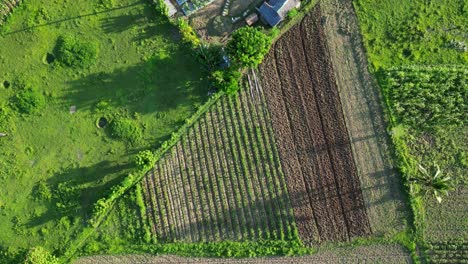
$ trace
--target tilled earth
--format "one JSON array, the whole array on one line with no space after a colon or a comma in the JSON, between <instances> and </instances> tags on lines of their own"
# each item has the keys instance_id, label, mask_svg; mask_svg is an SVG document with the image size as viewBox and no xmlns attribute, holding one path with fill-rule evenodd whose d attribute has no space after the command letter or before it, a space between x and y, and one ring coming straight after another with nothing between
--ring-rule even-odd
<instances>
[{"instance_id":1,"label":"tilled earth","mask_svg":"<svg viewBox=\"0 0 468 264\"><path fill-rule=\"evenodd\" d=\"M315 8L311 15L305 17L301 23L295 26L277 41L260 68L264 89L277 139L282 164L288 185L291 201L300 235L305 243L334 240L345 241L353 237L369 234L371 230L355 164L332 66L327 50L325 37L320 19L320 8ZM309 195L294 195L305 193Z\"/></svg>"}]
</instances>

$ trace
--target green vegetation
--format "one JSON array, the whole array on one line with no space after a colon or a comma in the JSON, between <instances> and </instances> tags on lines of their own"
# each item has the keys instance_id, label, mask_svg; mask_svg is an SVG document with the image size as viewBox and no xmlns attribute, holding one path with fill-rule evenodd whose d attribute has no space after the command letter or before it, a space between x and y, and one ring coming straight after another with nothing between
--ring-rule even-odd
<instances>
[{"instance_id":1,"label":"green vegetation","mask_svg":"<svg viewBox=\"0 0 468 264\"><path fill-rule=\"evenodd\" d=\"M371 64L375 68L413 64L423 64L427 65L440 64L463 64L468 62L468 44L465 37L468 30L468 8L465 0L437 0L433 1L417 0L392 0L386 1L364 0L355 0L354 4L359 20L364 41Z\"/></svg>"},{"instance_id":2,"label":"green vegetation","mask_svg":"<svg viewBox=\"0 0 468 264\"><path fill-rule=\"evenodd\" d=\"M81 246L93 229L86 227L93 217L93 205L101 198L112 193L119 196L124 189L110 187L133 181L127 177L134 167L134 156L142 149L156 149L165 141L205 102L208 87L205 75L199 64L173 36L175 27L167 21L156 19L154 8L145 1L135 0L114 1L82 0L74 1L72 5L41 0L24 2L0 29L0 115L0 132L9 134L1 139L0 182L5 190L0 193L0 246L9 259L18 259L24 250L40 245L58 257ZM110 121L109 126L98 128L95 121L103 117ZM98 56L90 50L91 46L100 48ZM114 200L103 205L112 207ZM57 46L57 39L62 39L62 44ZM134 145L135 138L141 139Z\"/></svg>"},{"instance_id":3,"label":"green vegetation","mask_svg":"<svg viewBox=\"0 0 468 264\"><path fill-rule=\"evenodd\" d=\"M29 114L37 113L39 111L45 106L46 102L45 98L41 92L35 89L30 88L26 88L21 90L15 95L13 99L14 103L14 106L19 112Z\"/></svg>"},{"instance_id":4,"label":"green vegetation","mask_svg":"<svg viewBox=\"0 0 468 264\"><path fill-rule=\"evenodd\" d=\"M84 68L94 64L97 58L98 52L98 47L96 43L90 42L85 42L76 37L70 36L60 36L57 41L56 49L57 59L62 63L66 65L71 67Z\"/></svg>"},{"instance_id":5,"label":"green vegetation","mask_svg":"<svg viewBox=\"0 0 468 264\"><path fill-rule=\"evenodd\" d=\"M271 38L260 30L256 28L252 27L242 27L234 32L230 40L227 45L227 50L232 60L236 65L238 67L255 67L262 62L264 56L268 53L271 43Z\"/></svg>"},{"instance_id":6,"label":"green vegetation","mask_svg":"<svg viewBox=\"0 0 468 264\"><path fill-rule=\"evenodd\" d=\"M35 247L30 249L26 256L26 258L24 262L24 264L59 264L58 259L49 252L43 248L41 247Z\"/></svg>"},{"instance_id":7,"label":"green vegetation","mask_svg":"<svg viewBox=\"0 0 468 264\"><path fill-rule=\"evenodd\" d=\"M219 70L212 72L211 76L210 77L212 82L214 86L226 92L227 94L232 95L236 94L239 89L239 84L241 77L241 73L238 71L233 69L229 69L227 70Z\"/></svg>"},{"instance_id":8,"label":"green vegetation","mask_svg":"<svg viewBox=\"0 0 468 264\"><path fill-rule=\"evenodd\" d=\"M136 144L141 141L142 137L142 130L139 125L136 121L131 119L118 117L118 118L111 123L111 135L116 138L119 139L123 140L132 144Z\"/></svg>"},{"instance_id":9,"label":"green vegetation","mask_svg":"<svg viewBox=\"0 0 468 264\"><path fill-rule=\"evenodd\" d=\"M292 19L292 18L296 17L299 13L299 10L295 8L291 9L288 13L288 18Z\"/></svg>"},{"instance_id":10,"label":"green vegetation","mask_svg":"<svg viewBox=\"0 0 468 264\"><path fill-rule=\"evenodd\" d=\"M153 167L156 160L156 158L154 154L149 150L143 150L145 151L140 151L137 155L135 159L135 162L138 168L143 171L149 170L152 166Z\"/></svg>"},{"instance_id":11,"label":"green vegetation","mask_svg":"<svg viewBox=\"0 0 468 264\"><path fill-rule=\"evenodd\" d=\"M421 193L424 195L432 194L437 200L440 204L442 201L442 196L448 195L448 191L454 190L453 184L451 180L451 177L445 176L441 173L439 166L435 164L434 166L436 169L434 173L430 174L428 170L421 165L419 167L420 175L418 175L409 179L409 182L416 184L416 186L421 188L421 191L415 193Z\"/></svg>"},{"instance_id":12,"label":"green vegetation","mask_svg":"<svg viewBox=\"0 0 468 264\"><path fill-rule=\"evenodd\" d=\"M436 127L441 128L451 126L456 126L463 125L468 111L468 106L465 101L468 97L468 86L466 78L468 73L468 69L461 68L443 67L424 68L418 67L401 67L386 70L381 81L384 91L393 111L394 116L398 118L398 122L407 126L418 129L428 129Z\"/></svg>"},{"instance_id":13,"label":"green vegetation","mask_svg":"<svg viewBox=\"0 0 468 264\"><path fill-rule=\"evenodd\" d=\"M454 239L468 237L466 225L459 220L467 217L463 214L466 197L467 180L466 171L468 164L466 157L468 149L466 145L467 131L465 114L467 110L466 104L468 89L466 82L468 51L465 37L468 31L468 14L467 3L463 0L431 1L415 0L398 0L386 1L354 0L355 5L372 70L376 73L383 92L390 120L392 139L395 145L398 166L401 172L410 195L410 200L414 215L415 239L421 245L429 249L434 245L441 243L451 244ZM444 192L452 187L452 181L455 189L440 203L440 190ZM434 253L437 258L430 261L445 261L449 259ZM437 164L441 172L437 174L438 168L427 171L432 164ZM419 196L427 191L435 195ZM458 241L452 245L461 245ZM441 253L446 247L441 246ZM440 250L436 245L434 251ZM449 254L459 254L455 251Z\"/></svg>"}]
</instances>

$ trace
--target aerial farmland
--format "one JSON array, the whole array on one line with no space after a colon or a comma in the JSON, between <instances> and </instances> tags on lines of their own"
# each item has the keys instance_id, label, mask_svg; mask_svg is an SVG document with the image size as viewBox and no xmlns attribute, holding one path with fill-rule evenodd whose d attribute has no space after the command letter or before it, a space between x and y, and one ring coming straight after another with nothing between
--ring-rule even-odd
<instances>
[{"instance_id":1,"label":"aerial farmland","mask_svg":"<svg viewBox=\"0 0 468 264\"><path fill-rule=\"evenodd\" d=\"M95 0L60 1L0 0L0 185L0 263L88 264L107 263L468 263L467 186L467 140L468 6L466 1L380 0Z\"/></svg>"}]
</instances>

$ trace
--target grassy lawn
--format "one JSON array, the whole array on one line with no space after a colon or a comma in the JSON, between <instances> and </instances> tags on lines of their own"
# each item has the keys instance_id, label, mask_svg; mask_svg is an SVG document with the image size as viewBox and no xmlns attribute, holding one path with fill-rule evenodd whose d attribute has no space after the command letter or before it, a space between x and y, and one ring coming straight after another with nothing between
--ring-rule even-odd
<instances>
[{"instance_id":1,"label":"grassy lawn","mask_svg":"<svg viewBox=\"0 0 468 264\"><path fill-rule=\"evenodd\" d=\"M468 43L466 43L466 36L468 28L468 7L465 0L435 0L431 1L419 0L390 0L386 1L364 0L355 0L354 4L360 21L361 31L371 64L375 67L420 63L425 64L462 64L468 62Z\"/></svg>"},{"instance_id":2,"label":"grassy lawn","mask_svg":"<svg viewBox=\"0 0 468 264\"><path fill-rule=\"evenodd\" d=\"M125 0L121 1L103 0L51 1L25 1L14 13L0 30L0 132L7 133L7 137L0 138L0 183L2 187L0 194L0 246L16 249L40 245L60 253L61 247L90 216L91 205L113 185L119 182L131 167L134 154L142 149L155 148L183 123L206 98L207 86L200 68L191 56L179 44L177 29L165 21L159 21L146 0ZM99 51L96 62L89 67L82 69L68 67L57 62L47 63L47 53L53 54L58 37L64 35L73 36L81 40L96 43ZM104 116L110 121L117 116L129 118L142 129L142 140L133 144L110 137L109 125L103 129L96 127L97 120ZM39 90L46 98L46 106L34 114L20 114L11 102L20 89L21 83ZM40 183L51 191L51 197L39 198ZM76 113L69 112L72 106L76 107ZM49 62L54 58L49 55Z\"/></svg>"}]
</instances>

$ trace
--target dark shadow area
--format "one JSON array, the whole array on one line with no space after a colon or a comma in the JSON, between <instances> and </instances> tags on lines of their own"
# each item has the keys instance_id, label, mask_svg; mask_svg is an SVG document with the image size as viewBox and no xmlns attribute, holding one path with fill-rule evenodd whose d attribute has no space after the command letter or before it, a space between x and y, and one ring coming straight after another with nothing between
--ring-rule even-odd
<instances>
[{"instance_id":1,"label":"dark shadow area","mask_svg":"<svg viewBox=\"0 0 468 264\"><path fill-rule=\"evenodd\" d=\"M111 73L103 72L89 75L79 80L72 81L68 83L69 87L65 97L60 98L65 105L78 105L76 107L92 109L99 102L104 101L110 106L116 108L125 108L132 111L144 114L147 113L162 112L179 107L193 104L193 100L201 103L206 93L203 82L201 71L195 70L198 66L189 55L181 50L176 50L167 54L156 56L149 60L130 67L122 68L118 69Z\"/></svg>"},{"instance_id":2,"label":"dark shadow area","mask_svg":"<svg viewBox=\"0 0 468 264\"><path fill-rule=\"evenodd\" d=\"M67 217L72 218L78 216L86 221L92 213L93 205L97 200L105 196L109 192L111 187L120 183L133 166L131 163L120 164L103 161L88 167L68 168L48 179L46 183L52 194L51 200L42 201L47 205L47 211L40 216L32 218L27 224L30 228L41 225L51 221L56 221L63 217ZM36 196L33 190L32 196Z\"/></svg>"},{"instance_id":3,"label":"dark shadow area","mask_svg":"<svg viewBox=\"0 0 468 264\"><path fill-rule=\"evenodd\" d=\"M142 24L146 22L145 16L143 14L139 13L140 14L129 14L113 17L108 17L101 20L102 28L105 33L120 33L129 29L136 25L138 25Z\"/></svg>"}]
</instances>

